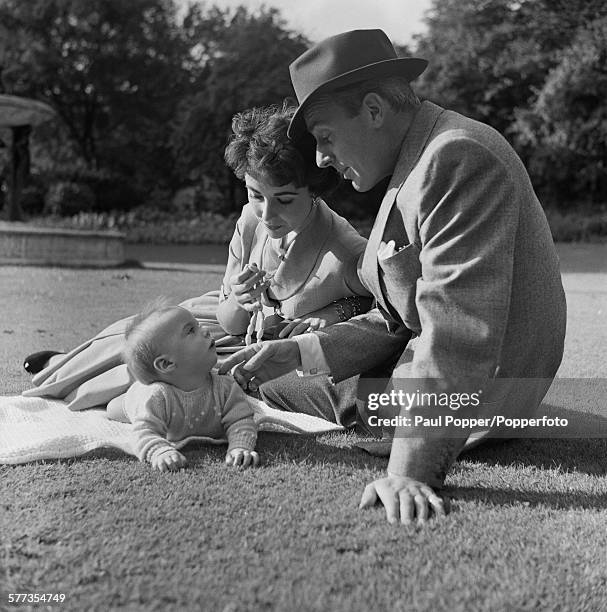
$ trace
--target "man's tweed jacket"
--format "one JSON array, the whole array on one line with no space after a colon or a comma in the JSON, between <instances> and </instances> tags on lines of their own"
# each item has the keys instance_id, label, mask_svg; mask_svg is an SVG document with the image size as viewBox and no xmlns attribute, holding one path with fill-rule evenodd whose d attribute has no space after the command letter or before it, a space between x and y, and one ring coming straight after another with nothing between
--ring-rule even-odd
<instances>
[{"instance_id":1,"label":"man's tweed jacket","mask_svg":"<svg viewBox=\"0 0 607 612\"><path fill-rule=\"evenodd\" d=\"M410 336L417 336L413 359L402 358L393 375L397 377L442 379L454 392L468 380L517 379L545 379L536 385L531 381L515 394L516 384L494 409L526 414L538 406L561 362L565 333L566 309L557 256L546 219L523 164L507 141L491 127L424 101L404 138L392 178L378 213L359 271L361 278L377 300L377 307L367 314L319 332L321 344L335 381L372 369L396 353L402 353ZM378 263L380 241L394 240L398 250L392 257Z\"/></svg>"}]
</instances>

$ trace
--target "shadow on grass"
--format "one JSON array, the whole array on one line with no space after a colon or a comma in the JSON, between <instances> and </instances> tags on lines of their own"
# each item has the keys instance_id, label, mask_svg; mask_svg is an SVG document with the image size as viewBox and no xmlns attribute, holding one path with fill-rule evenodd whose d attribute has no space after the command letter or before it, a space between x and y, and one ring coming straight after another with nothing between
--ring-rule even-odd
<instances>
[{"instance_id":1,"label":"shadow on grass","mask_svg":"<svg viewBox=\"0 0 607 612\"><path fill-rule=\"evenodd\" d=\"M189 265L187 263L181 262L173 264L168 262L161 262L157 263L153 262L141 262L137 260L126 260L126 261L114 267L117 269L137 269L146 271L163 272L174 272L200 274L200 263L196 268L195 264ZM210 270L210 272L219 274L223 273L216 270Z\"/></svg>"},{"instance_id":2,"label":"shadow on grass","mask_svg":"<svg viewBox=\"0 0 607 612\"><path fill-rule=\"evenodd\" d=\"M493 438L461 454L462 459L498 466L532 466L541 469L559 469L565 472L579 472L591 475L604 475L606 470L607 446L607 418L597 414L579 412L546 404L542 404L542 413L568 420L571 425L564 433L567 437L554 437L554 428L541 431L546 437L531 437L541 430L526 430L524 439ZM388 458L371 455L352 445L365 439L352 432L317 435L299 435L261 431L259 435L257 448L264 459L264 464L269 465L275 461L287 461L292 463L345 464L364 469L384 466ZM182 451L194 458L205 456L222 459L227 447L192 443ZM137 459L116 449L97 449L79 457L62 461L87 458L102 458L113 461L125 458Z\"/></svg>"},{"instance_id":3,"label":"shadow on grass","mask_svg":"<svg viewBox=\"0 0 607 612\"><path fill-rule=\"evenodd\" d=\"M487 465L512 466L532 466L541 469L559 469L565 472L577 472L593 475L604 475L606 471L607 439L600 438L543 439L535 438L512 440L492 440L462 454L461 458L476 461L481 461Z\"/></svg>"},{"instance_id":4,"label":"shadow on grass","mask_svg":"<svg viewBox=\"0 0 607 612\"><path fill-rule=\"evenodd\" d=\"M521 468L530 466L542 470L558 470L559 474L576 473L600 476L605 475L605 459L607 455L607 437L549 438L526 438L519 439L493 439L462 454L460 459L486 466ZM314 467L337 466L361 471L376 470L383 472L388 458L373 456L351 446L362 439L353 432L313 436L260 432L257 448L262 458L262 469L282 468L285 464ZM449 486L444 489L447 502L456 513L458 502L473 502L493 506L511 506L544 507L561 510L591 509L596 510L607 510L607 495L586 490L538 490L528 472L512 483L495 486ZM566 418L575 425L575 432L596 436L606 431L607 419L599 415L579 412L545 404L541 406L553 417ZM223 463L227 446L191 444L182 449L188 460L187 472L204 469L209 463ZM137 463L137 459L116 449L98 449L80 457L51 461L55 463L71 464L77 461L124 461ZM465 472L476 469L472 466L459 463L454 469Z\"/></svg>"},{"instance_id":5,"label":"shadow on grass","mask_svg":"<svg viewBox=\"0 0 607 612\"><path fill-rule=\"evenodd\" d=\"M168 262L164 263L142 262L135 260L126 260L118 264L103 266L83 264L76 264L62 263L61 265L54 263L46 263L26 264L22 267L51 268L59 268L67 270L86 271L114 270L118 272L122 270L137 270L155 272L175 272L197 274L201 273L200 264L193 264L189 265L183 262L174 264ZM216 269L209 269L208 272L221 275L224 270Z\"/></svg>"},{"instance_id":6,"label":"shadow on grass","mask_svg":"<svg viewBox=\"0 0 607 612\"><path fill-rule=\"evenodd\" d=\"M274 464L279 465L286 462L290 464L328 465L345 466L365 470L385 467L385 458L372 456L352 447L353 443L363 439L351 432L316 435L308 435L286 434L270 432L260 432L258 439L257 448L261 455L263 464L270 467ZM221 447L212 450L221 453Z\"/></svg>"},{"instance_id":7,"label":"shadow on grass","mask_svg":"<svg viewBox=\"0 0 607 612\"><path fill-rule=\"evenodd\" d=\"M533 466L542 469L560 469L567 472L579 472L591 475L604 475L606 471L607 449L607 418L596 414L576 411L543 403L539 412L553 418L567 419L569 426L563 429L555 428L536 429L523 431L524 437L509 440L503 439L491 439L475 448L465 452L461 457L475 461L481 461L489 465L510 466L514 465Z\"/></svg>"},{"instance_id":8,"label":"shadow on grass","mask_svg":"<svg viewBox=\"0 0 607 612\"><path fill-rule=\"evenodd\" d=\"M557 470L561 473L576 473L594 476L604 476L606 471L607 445L607 419L601 415L579 412L543 403L542 408L552 417L564 418L573 424L566 437L556 437L554 432L544 432L544 437L529 437L514 439L491 439L461 455L460 459L481 463L485 465L517 468L532 467L542 470ZM470 487L445 488L445 493L454 501L473 501L496 505L522 504L528 506L546 506L556 509L607 509L607 495L581 491L557 491L551 492L532 490L526 476L521 476L520 488Z\"/></svg>"},{"instance_id":9,"label":"shadow on grass","mask_svg":"<svg viewBox=\"0 0 607 612\"><path fill-rule=\"evenodd\" d=\"M90 460L96 460L101 459L112 462L119 461L127 461L136 462L138 461L137 457L124 452L118 448L102 447L87 452L81 455L71 457L52 459L46 459L38 461L41 463L52 464L52 463L61 464L70 464Z\"/></svg>"},{"instance_id":10,"label":"shadow on grass","mask_svg":"<svg viewBox=\"0 0 607 612\"><path fill-rule=\"evenodd\" d=\"M331 441L340 441L333 444L325 439L325 435L302 435L261 431L258 438L257 449L262 458L262 466L269 467L286 462L293 464L303 463L345 465L361 469L381 467L385 464L385 458L372 456L350 447L347 441L350 437L358 442L358 437L352 433L343 433L332 434ZM227 444L218 445L193 442L179 450L187 456L190 469L206 460L224 462ZM102 459L111 462L124 460L138 462L137 458L115 448L98 448L76 457L43 460L47 463L70 463L81 461Z\"/></svg>"},{"instance_id":11,"label":"shadow on grass","mask_svg":"<svg viewBox=\"0 0 607 612\"><path fill-rule=\"evenodd\" d=\"M471 501L496 506L504 506L521 505L532 507L542 506L560 510L589 509L602 510L607 509L607 495L586 493L581 491L571 492L557 491L553 492L524 490L520 489L502 489L486 487L460 487L454 488L448 487L443 491L450 499L451 507L462 501Z\"/></svg>"}]
</instances>

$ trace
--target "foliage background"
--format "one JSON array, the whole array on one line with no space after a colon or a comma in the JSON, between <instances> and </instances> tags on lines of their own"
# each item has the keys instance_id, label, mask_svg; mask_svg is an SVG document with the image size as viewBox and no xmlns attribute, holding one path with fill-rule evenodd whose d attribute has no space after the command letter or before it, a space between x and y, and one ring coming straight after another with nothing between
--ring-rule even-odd
<instances>
[{"instance_id":1,"label":"foliage background","mask_svg":"<svg viewBox=\"0 0 607 612\"><path fill-rule=\"evenodd\" d=\"M304 36L287 28L277 9L226 9L196 3L179 13L175 0L88 0L0 0L0 92L39 99L54 106L59 120L37 127L32 136L32 172L21 204L27 216L54 215L54 220L79 213L77 224L117 225L117 219L135 219L137 227L155 217L210 220L209 214L235 215L246 198L241 186L222 161L233 114L251 106L278 103L293 95L286 66L310 44ZM427 31L399 53L430 58L430 66L415 85L421 96L492 125L509 139L526 163L539 196L559 226L567 223L568 215L581 212L600 233L606 230L607 158L607 6L603 0L435 0L426 18ZM350 219L371 218L378 204L382 186L369 194L358 194L343 184L330 203ZM7 147L0 149L0 184L7 165ZM0 136L6 145L11 139L7 129Z\"/></svg>"}]
</instances>

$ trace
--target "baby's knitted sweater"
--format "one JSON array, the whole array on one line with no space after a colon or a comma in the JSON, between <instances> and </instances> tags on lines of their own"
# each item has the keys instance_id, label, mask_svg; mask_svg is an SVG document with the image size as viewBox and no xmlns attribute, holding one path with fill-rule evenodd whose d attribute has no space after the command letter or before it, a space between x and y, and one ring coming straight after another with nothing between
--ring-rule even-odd
<instances>
[{"instance_id":1,"label":"baby's knitted sweater","mask_svg":"<svg viewBox=\"0 0 607 612\"><path fill-rule=\"evenodd\" d=\"M234 448L254 449L257 436L257 430L253 418L253 413L242 390L234 381L232 377L211 372L212 384L190 391L185 391L167 383L156 382L146 386L136 381L128 390L125 399L125 409L133 426L134 449L140 460L151 461L153 457L175 448L172 443L190 436L204 436L221 439L227 436L228 442L228 451Z\"/></svg>"}]
</instances>

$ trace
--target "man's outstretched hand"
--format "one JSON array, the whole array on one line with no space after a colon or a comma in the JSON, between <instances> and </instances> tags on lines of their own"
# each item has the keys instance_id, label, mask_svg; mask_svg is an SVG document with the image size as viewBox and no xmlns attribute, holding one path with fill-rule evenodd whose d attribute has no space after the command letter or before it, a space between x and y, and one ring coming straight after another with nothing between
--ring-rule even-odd
<instances>
[{"instance_id":1,"label":"man's outstretched hand","mask_svg":"<svg viewBox=\"0 0 607 612\"><path fill-rule=\"evenodd\" d=\"M222 363L219 369L219 374L225 374L234 368L233 375L237 383L245 390L256 390L262 383L275 379L296 369L301 366L301 357L297 341L285 339L276 341L265 341L260 344L253 344L233 354Z\"/></svg>"},{"instance_id":2,"label":"man's outstretched hand","mask_svg":"<svg viewBox=\"0 0 607 612\"><path fill-rule=\"evenodd\" d=\"M400 521L403 524L411 524L416 521L421 524L425 523L432 513L438 516L445 516L447 512L442 498L437 495L432 488L425 484L410 478L388 473L388 476L374 481L365 487L361 499L359 508L368 508L374 506L378 500L384 505L388 522L394 524Z\"/></svg>"}]
</instances>

